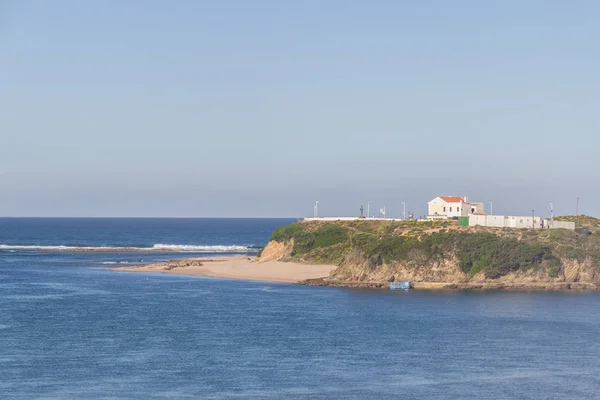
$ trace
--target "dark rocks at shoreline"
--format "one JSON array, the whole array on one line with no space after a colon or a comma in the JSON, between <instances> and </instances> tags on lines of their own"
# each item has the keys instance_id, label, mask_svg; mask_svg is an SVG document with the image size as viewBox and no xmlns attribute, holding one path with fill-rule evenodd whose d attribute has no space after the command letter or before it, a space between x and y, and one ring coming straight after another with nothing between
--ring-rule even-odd
<instances>
[{"instance_id":1,"label":"dark rocks at shoreline","mask_svg":"<svg viewBox=\"0 0 600 400\"><path fill-rule=\"evenodd\" d=\"M576 282L564 282L548 283L544 282L534 283L507 283L485 282L478 283L474 282L455 283L433 282L413 282L414 290L445 291L524 291L538 291L585 292L598 291L600 288L595 284ZM324 278L319 278L298 282L299 285L347 288L374 289L387 290L390 282L341 281Z\"/></svg>"}]
</instances>

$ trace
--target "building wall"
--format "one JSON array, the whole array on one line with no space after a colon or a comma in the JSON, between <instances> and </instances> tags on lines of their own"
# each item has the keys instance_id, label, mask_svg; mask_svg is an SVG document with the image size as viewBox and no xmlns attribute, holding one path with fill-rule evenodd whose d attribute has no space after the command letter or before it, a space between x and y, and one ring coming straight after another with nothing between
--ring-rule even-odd
<instances>
[{"instance_id":1,"label":"building wall","mask_svg":"<svg viewBox=\"0 0 600 400\"><path fill-rule=\"evenodd\" d=\"M576 225L574 223L555 221L550 221L541 217L522 216L471 215L469 218L469 226L481 226L502 228L535 229L549 228L554 229L560 228L574 230Z\"/></svg>"},{"instance_id":2,"label":"building wall","mask_svg":"<svg viewBox=\"0 0 600 400\"><path fill-rule=\"evenodd\" d=\"M448 218L459 217L463 215L464 203L447 203L446 207L447 209L447 214ZM466 216L469 214L467 214L463 216Z\"/></svg>"},{"instance_id":3,"label":"building wall","mask_svg":"<svg viewBox=\"0 0 600 400\"><path fill-rule=\"evenodd\" d=\"M447 203L443 200L441 198L437 197L428 203L428 215L431 216L446 216L448 208L446 206Z\"/></svg>"},{"instance_id":4,"label":"building wall","mask_svg":"<svg viewBox=\"0 0 600 400\"><path fill-rule=\"evenodd\" d=\"M492 227L496 227L501 228L505 227L505 217L503 216L487 215L486 217L485 215L486 221L486 226Z\"/></svg>"},{"instance_id":5,"label":"building wall","mask_svg":"<svg viewBox=\"0 0 600 400\"><path fill-rule=\"evenodd\" d=\"M486 226L486 215L470 215L469 220L469 226Z\"/></svg>"},{"instance_id":6,"label":"building wall","mask_svg":"<svg viewBox=\"0 0 600 400\"><path fill-rule=\"evenodd\" d=\"M468 217L472 212L480 213L485 213L484 203L478 202L448 203L439 197L437 197L428 203L428 216L432 217L434 216L451 218L460 217Z\"/></svg>"},{"instance_id":7,"label":"building wall","mask_svg":"<svg viewBox=\"0 0 600 400\"><path fill-rule=\"evenodd\" d=\"M507 227L523 229L533 229L531 228L540 229L543 227L542 223L543 219L541 217L523 216L511 216L506 218L511 222L505 226Z\"/></svg>"},{"instance_id":8,"label":"building wall","mask_svg":"<svg viewBox=\"0 0 600 400\"><path fill-rule=\"evenodd\" d=\"M496 227L501 228L505 227L505 216L474 215L470 215L469 220L469 226L477 226Z\"/></svg>"},{"instance_id":9,"label":"building wall","mask_svg":"<svg viewBox=\"0 0 600 400\"><path fill-rule=\"evenodd\" d=\"M438 197L428 203L428 216L446 216L447 218L451 218L463 216L469 216L469 208L465 204L467 203L448 203L442 199Z\"/></svg>"},{"instance_id":10,"label":"building wall","mask_svg":"<svg viewBox=\"0 0 600 400\"><path fill-rule=\"evenodd\" d=\"M483 202L470 202L469 213L485 213L485 209L484 204ZM474 211L471 210L475 209L474 210Z\"/></svg>"}]
</instances>

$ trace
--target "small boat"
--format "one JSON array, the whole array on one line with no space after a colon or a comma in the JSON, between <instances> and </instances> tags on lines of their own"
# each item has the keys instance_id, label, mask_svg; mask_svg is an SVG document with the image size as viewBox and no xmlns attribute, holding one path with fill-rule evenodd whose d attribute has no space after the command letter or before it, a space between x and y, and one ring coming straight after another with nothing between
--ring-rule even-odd
<instances>
[{"instance_id":1,"label":"small boat","mask_svg":"<svg viewBox=\"0 0 600 400\"><path fill-rule=\"evenodd\" d=\"M408 290L412 288L411 282L409 281L403 281L399 282L390 282L389 287L390 290Z\"/></svg>"}]
</instances>

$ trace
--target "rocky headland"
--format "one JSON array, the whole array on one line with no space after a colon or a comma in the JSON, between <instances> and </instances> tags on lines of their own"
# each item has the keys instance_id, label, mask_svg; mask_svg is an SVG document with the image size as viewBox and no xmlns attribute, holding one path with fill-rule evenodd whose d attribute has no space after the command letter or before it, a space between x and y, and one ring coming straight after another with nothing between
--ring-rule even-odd
<instances>
[{"instance_id":1,"label":"rocky headland","mask_svg":"<svg viewBox=\"0 0 600 400\"><path fill-rule=\"evenodd\" d=\"M387 288L390 282L410 280L416 289L459 290L503 289L514 290L598 290L600 286L600 221L594 218L580 217L560 217L564 220L575 220L578 226L576 231L561 230L505 229L474 227L460 227L453 221L371 221L367 220L345 221L304 221L278 228L273 234L271 240L259 255L258 262L280 261L313 264L331 264L336 266L327 277L302 281L306 285L366 288Z\"/></svg>"}]
</instances>

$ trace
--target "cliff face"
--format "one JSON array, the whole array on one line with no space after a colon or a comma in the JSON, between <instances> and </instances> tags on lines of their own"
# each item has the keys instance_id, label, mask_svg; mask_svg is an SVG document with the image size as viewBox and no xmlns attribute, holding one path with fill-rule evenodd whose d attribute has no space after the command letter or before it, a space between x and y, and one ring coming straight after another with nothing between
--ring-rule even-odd
<instances>
[{"instance_id":1,"label":"cliff face","mask_svg":"<svg viewBox=\"0 0 600 400\"><path fill-rule=\"evenodd\" d=\"M292 225L274 233L273 239L264 249L260 259L266 261L274 260L331 263L338 266L327 279L308 283L333 286L385 287L391 281L411 280L416 287L457 288L518 288L565 289L574 288L593 289L600 288L600 237L597 233L582 236L574 232L562 232L523 230L482 230L454 227L448 222L435 222L422 226L416 224L367 221L363 222L301 223Z\"/></svg>"},{"instance_id":2,"label":"cliff face","mask_svg":"<svg viewBox=\"0 0 600 400\"><path fill-rule=\"evenodd\" d=\"M448 259L435 261L427 265L419 266L406 262L393 262L387 263L374 267L365 260L365 255L358 252L343 261L338 268L333 271L330 276L331 280L348 281L359 281L386 282L408 280L422 282L441 282L452 283L467 282L469 279L467 275L459 269L456 258L450 257Z\"/></svg>"},{"instance_id":3,"label":"cliff face","mask_svg":"<svg viewBox=\"0 0 600 400\"><path fill-rule=\"evenodd\" d=\"M262 251L260 256L257 262L282 261L289 260L294 247L294 241L292 237L287 243L274 241L273 240L268 243Z\"/></svg>"}]
</instances>

